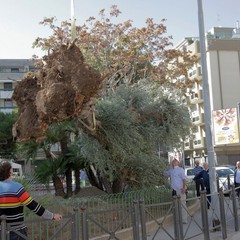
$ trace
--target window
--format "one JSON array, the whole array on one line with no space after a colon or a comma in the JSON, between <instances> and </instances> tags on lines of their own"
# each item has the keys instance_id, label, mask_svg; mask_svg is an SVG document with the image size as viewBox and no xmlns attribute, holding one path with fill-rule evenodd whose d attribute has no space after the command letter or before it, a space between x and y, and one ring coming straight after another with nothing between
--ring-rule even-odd
<instances>
[{"instance_id":1,"label":"window","mask_svg":"<svg viewBox=\"0 0 240 240\"><path fill-rule=\"evenodd\" d=\"M35 72L36 70L37 69L33 66L29 66L29 71L31 72Z\"/></svg>"},{"instance_id":2,"label":"window","mask_svg":"<svg viewBox=\"0 0 240 240\"><path fill-rule=\"evenodd\" d=\"M4 85L4 89L6 90L10 90L8 89L12 90L13 86L12 88L12 83L10 82L5 82Z\"/></svg>"},{"instance_id":3,"label":"window","mask_svg":"<svg viewBox=\"0 0 240 240\"><path fill-rule=\"evenodd\" d=\"M199 116L195 116L197 117L193 117L192 120L194 122L196 122L200 120Z\"/></svg>"},{"instance_id":4,"label":"window","mask_svg":"<svg viewBox=\"0 0 240 240\"><path fill-rule=\"evenodd\" d=\"M13 102L9 99L4 99L4 107L13 107Z\"/></svg>"},{"instance_id":5,"label":"window","mask_svg":"<svg viewBox=\"0 0 240 240\"><path fill-rule=\"evenodd\" d=\"M19 68L11 68L11 72L14 73L18 73L19 72Z\"/></svg>"}]
</instances>

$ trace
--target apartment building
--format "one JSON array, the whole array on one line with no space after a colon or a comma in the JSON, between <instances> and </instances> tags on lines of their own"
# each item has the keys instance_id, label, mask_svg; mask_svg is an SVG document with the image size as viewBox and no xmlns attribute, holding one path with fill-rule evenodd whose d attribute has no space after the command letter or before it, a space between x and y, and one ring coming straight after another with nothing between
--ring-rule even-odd
<instances>
[{"instance_id":1,"label":"apartment building","mask_svg":"<svg viewBox=\"0 0 240 240\"><path fill-rule=\"evenodd\" d=\"M206 49L209 87L209 91L211 110L212 113L226 109L238 109L238 111L234 112L237 123L236 129L238 140L235 136L235 141L229 142L223 142L219 144L215 138L216 129L214 127L214 117L212 114L212 127L215 157L217 164L230 164L235 165L236 161L240 160L239 127L239 109L240 95L239 91L240 87L240 31L239 27L233 28L214 27L207 32L206 37ZM201 161L205 161L207 158L207 153L205 129L204 116L204 105L202 81L200 58L200 53L199 38L185 38L180 44L176 46L177 49L188 50L199 57L199 63L193 67L189 72L189 77L198 81L194 82L194 87L189 92L189 98L185 99L189 107L191 114L193 124L195 125L192 138L187 140L184 144L184 149L186 164L189 165L193 165L195 159L199 159Z\"/></svg>"},{"instance_id":2,"label":"apartment building","mask_svg":"<svg viewBox=\"0 0 240 240\"><path fill-rule=\"evenodd\" d=\"M11 100L14 88L16 86L17 82L21 80L26 73L30 71L35 71L34 61L29 59L0 59L0 112L8 113L11 112L15 109L16 109L16 104Z\"/></svg>"}]
</instances>

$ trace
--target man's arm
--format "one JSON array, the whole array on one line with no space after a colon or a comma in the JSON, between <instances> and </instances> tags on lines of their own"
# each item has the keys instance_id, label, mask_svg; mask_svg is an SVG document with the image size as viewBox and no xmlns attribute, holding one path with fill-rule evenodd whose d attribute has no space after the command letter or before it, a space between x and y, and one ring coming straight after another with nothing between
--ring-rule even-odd
<instances>
[{"instance_id":1,"label":"man's arm","mask_svg":"<svg viewBox=\"0 0 240 240\"><path fill-rule=\"evenodd\" d=\"M39 216L44 217L42 218L50 220L54 220L58 221L62 219L62 215L55 213L55 214L51 212L46 209L40 204L34 200L32 198L29 194L29 193L25 191L24 187L22 187L19 192L19 200L25 205L32 211Z\"/></svg>"},{"instance_id":2,"label":"man's arm","mask_svg":"<svg viewBox=\"0 0 240 240\"><path fill-rule=\"evenodd\" d=\"M186 179L181 180L183 181L183 184L182 193L186 193L187 187L186 183Z\"/></svg>"},{"instance_id":3,"label":"man's arm","mask_svg":"<svg viewBox=\"0 0 240 240\"><path fill-rule=\"evenodd\" d=\"M166 177L170 177L171 173L170 175L170 170L166 171L164 171L163 175Z\"/></svg>"},{"instance_id":4,"label":"man's arm","mask_svg":"<svg viewBox=\"0 0 240 240\"><path fill-rule=\"evenodd\" d=\"M193 179L195 182L195 180L203 178L203 169L201 172L196 175Z\"/></svg>"}]
</instances>

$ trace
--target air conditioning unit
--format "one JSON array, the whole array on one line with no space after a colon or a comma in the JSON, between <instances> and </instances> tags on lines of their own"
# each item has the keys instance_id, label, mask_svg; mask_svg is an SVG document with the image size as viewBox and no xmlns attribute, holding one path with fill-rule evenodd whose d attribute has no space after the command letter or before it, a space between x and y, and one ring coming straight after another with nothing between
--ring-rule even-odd
<instances>
[{"instance_id":1,"label":"air conditioning unit","mask_svg":"<svg viewBox=\"0 0 240 240\"><path fill-rule=\"evenodd\" d=\"M195 123L200 121L200 116L196 116L192 118L192 122Z\"/></svg>"},{"instance_id":2,"label":"air conditioning unit","mask_svg":"<svg viewBox=\"0 0 240 240\"><path fill-rule=\"evenodd\" d=\"M201 137L201 138L194 139L193 142L194 148L203 147L205 147L206 143L206 141L205 137Z\"/></svg>"},{"instance_id":3,"label":"air conditioning unit","mask_svg":"<svg viewBox=\"0 0 240 240\"><path fill-rule=\"evenodd\" d=\"M202 74L202 68L199 66L197 69L197 73L200 77Z\"/></svg>"},{"instance_id":4,"label":"air conditioning unit","mask_svg":"<svg viewBox=\"0 0 240 240\"><path fill-rule=\"evenodd\" d=\"M192 100L198 99L198 93L192 93L190 97L191 101Z\"/></svg>"}]
</instances>

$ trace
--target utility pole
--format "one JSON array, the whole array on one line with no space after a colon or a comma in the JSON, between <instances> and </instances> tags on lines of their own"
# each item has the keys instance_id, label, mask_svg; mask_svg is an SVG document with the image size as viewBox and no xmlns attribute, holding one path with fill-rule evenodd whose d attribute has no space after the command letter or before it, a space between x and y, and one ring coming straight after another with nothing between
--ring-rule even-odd
<instances>
[{"instance_id":1,"label":"utility pole","mask_svg":"<svg viewBox=\"0 0 240 240\"><path fill-rule=\"evenodd\" d=\"M75 21L76 23L75 14L75 1L73 0L71 0L71 37L72 43L76 38L76 28Z\"/></svg>"},{"instance_id":2,"label":"utility pole","mask_svg":"<svg viewBox=\"0 0 240 240\"><path fill-rule=\"evenodd\" d=\"M199 29L200 47L201 61L202 71L203 91L204 109L205 125L206 137L207 151L209 168L210 190L212 195L213 193L215 197L216 196L217 190L216 177L215 160L215 156L213 143L212 132L211 114L210 97L209 91L208 76L206 57L205 31L204 28L204 20L203 13L202 0L197 0L198 2L198 17ZM214 205L216 205L216 201L212 201Z\"/></svg>"}]
</instances>

